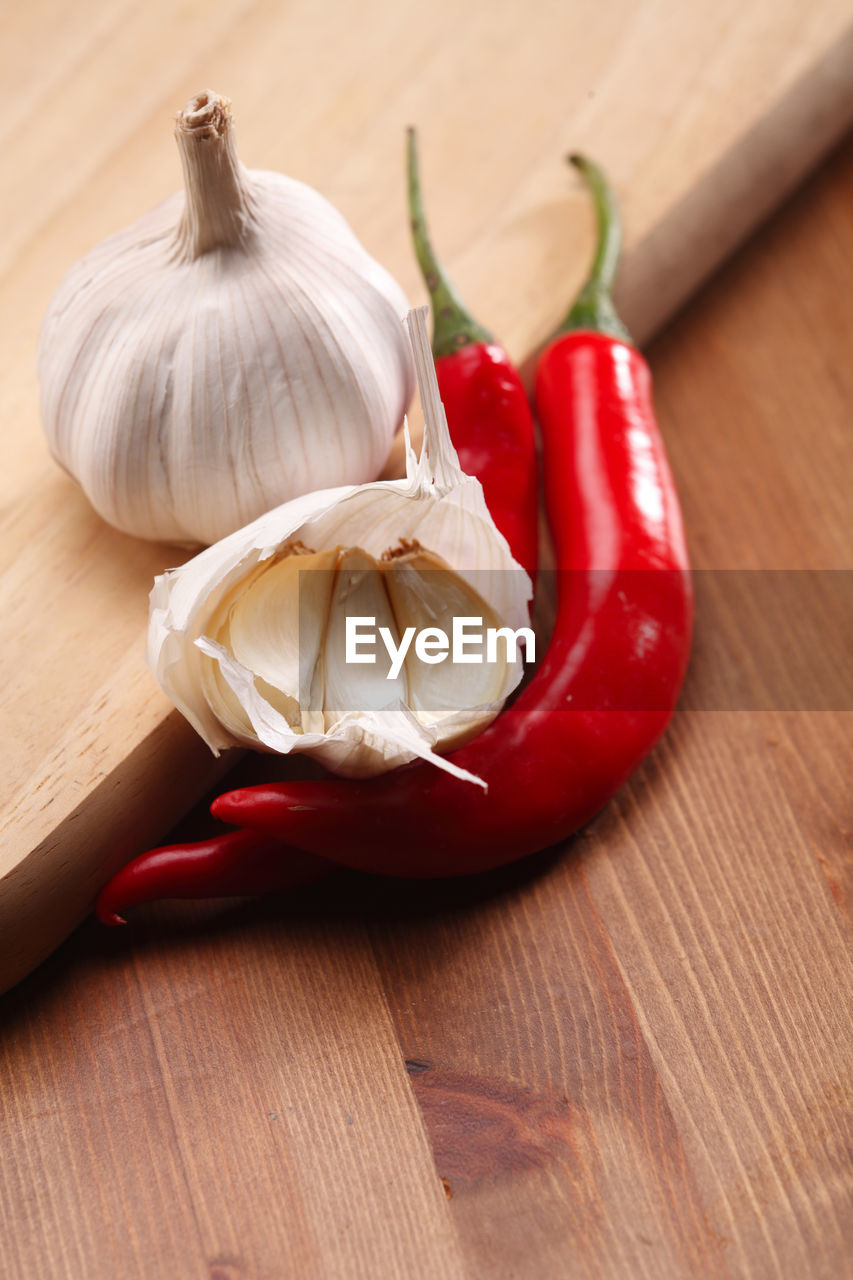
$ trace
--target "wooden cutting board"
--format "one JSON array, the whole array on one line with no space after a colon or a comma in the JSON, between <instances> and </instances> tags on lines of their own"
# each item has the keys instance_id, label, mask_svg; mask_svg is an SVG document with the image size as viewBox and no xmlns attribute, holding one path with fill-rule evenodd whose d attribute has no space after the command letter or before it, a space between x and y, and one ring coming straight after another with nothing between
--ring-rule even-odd
<instances>
[{"instance_id":1,"label":"wooden cutting board","mask_svg":"<svg viewBox=\"0 0 853 1280\"><path fill-rule=\"evenodd\" d=\"M799 0L613 3L520 6L511 1L466 6L371 0L354 10L333 3L136 5L83 0L71 10L39 0L8 17L0 64L4 82L0 334L0 403L5 447L0 486L0 695L2 699L4 832L0 858L0 990L34 967L83 916L103 879L137 850L157 840L230 762L214 760L162 697L142 661L148 594L153 575L181 559L179 550L142 544L106 528L49 459L40 433L34 356L39 323L61 274L92 244L135 217L179 184L170 118L189 96L207 86L233 98L241 157L250 167L282 169L316 186L344 212L368 248L397 276L414 304L425 299L408 246L402 175L403 127L418 124L425 186L435 241L465 297L522 363L557 323L583 273L590 246L591 214L561 160L570 149L584 149L606 164L622 196L628 235L621 304L635 335L646 340L853 121L852 32L847 0L822 0L805 11Z\"/></svg>"}]
</instances>

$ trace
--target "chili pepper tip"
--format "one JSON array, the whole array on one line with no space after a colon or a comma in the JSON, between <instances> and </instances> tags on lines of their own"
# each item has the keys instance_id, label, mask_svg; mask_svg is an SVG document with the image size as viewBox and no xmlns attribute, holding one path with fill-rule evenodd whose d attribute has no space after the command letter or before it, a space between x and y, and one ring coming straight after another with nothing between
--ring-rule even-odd
<instances>
[{"instance_id":1,"label":"chili pepper tip","mask_svg":"<svg viewBox=\"0 0 853 1280\"><path fill-rule=\"evenodd\" d=\"M115 911L103 906L96 902L95 909L95 916L101 924L112 927L116 926L127 925L127 920Z\"/></svg>"}]
</instances>

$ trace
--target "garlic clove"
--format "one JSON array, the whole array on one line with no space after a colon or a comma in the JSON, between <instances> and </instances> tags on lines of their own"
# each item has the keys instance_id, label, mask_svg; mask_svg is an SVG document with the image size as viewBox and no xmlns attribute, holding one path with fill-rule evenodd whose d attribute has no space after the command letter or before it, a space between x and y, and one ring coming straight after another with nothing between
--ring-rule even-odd
<instances>
[{"instance_id":1,"label":"garlic clove","mask_svg":"<svg viewBox=\"0 0 853 1280\"><path fill-rule=\"evenodd\" d=\"M331 603L332 572L338 555L335 550L318 553L298 548L287 548L288 554L267 563L238 596L229 609L228 630L224 636L213 621L210 632L244 667L253 672L271 704L279 710L293 728L304 733L323 733L324 672L322 642Z\"/></svg>"},{"instance_id":2,"label":"garlic clove","mask_svg":"<svg viewBox=\"0 0 853 1280\"><path fill-rule=\"evenodd\" d=\"M454 618L480 618L483 629L500 627L500 618L464 577L451 571L446 563L432 553L419 548L389 561L386 574L386 587L400 634L408 626L420 637L407 651L405 666L408 678L408 703L421 724L439 726L436 744L446 750L473 735L493 719L493 705L504 700L521 678L522 662L458 662L449 650L442 659L442 636L453 637ZM481 628L469 627L472 643L465 646L470 657L476 657L480 649L475 640ZM419 635L427 629L433 629L432 649ZM417 644L421 642L426 658L418 655ZM453 718L464 712L462 726Z\"/></svg>"},{"instance_id":3,"label":"garlic clove","mask_svg":"<svg viewBox=\"0 0 853 1280\"><path fill-rule=\"evenodd\" d=\"M408 684L405 667L395 676L391 674L391 662L386 649L378 644L374 651L375 662L362 664L346 661L346 617L373 617L376 631L384 628L396 638L396 625L379 563L359 548L351 548L339 553L324 644L326 729L330 730L353 713L393 712L408 703Z\"/></svg>"}]
</instances>

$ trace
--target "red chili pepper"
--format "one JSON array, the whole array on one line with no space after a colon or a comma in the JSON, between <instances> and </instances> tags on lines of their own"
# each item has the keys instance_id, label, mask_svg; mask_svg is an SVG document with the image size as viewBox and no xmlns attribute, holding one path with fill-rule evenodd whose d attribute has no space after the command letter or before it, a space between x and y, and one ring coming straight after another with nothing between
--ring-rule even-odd
<instances>
[{"instance_id":1,"label":"red chili pepper","mask_svg":"<svg viewBox=\"0 0 853 1280\"><path fill-rule=\"evenodd\" d=\"M471 317L435 255L429 241L420 192L415 133L408 130L408 184L413 244L431 296L434 320L433 350L438 383L450 430L463 470L480 478L492 517L508 542L514 557L535 580L538 546L537 459L533 419L521 380L504 349ZM331 870L331 865L266 835L244 831L232 832L197 843L172 845L142 853L108 882L97 899L96 913L103 924L123 924L123 912L133 906L163 898L223 897L294 888Z\"/></svg>"},{"instance_id":2,"label":"red chili pepper","mask_svg":"<svg viewBox=\"0 0 853 1280\"><path fill-rule=\"evenodd\" d=\"M415 132L411 127L407 135L408 191L412 237L417 259L430 295L433 317L433 350L437 380L452 439L464 471L479 478L490 513L507 540L514 557L535 581L538 557L538 483L535 432L531 411L521 379L505 350L470 315L432 249L427 230L421 194Z\"/></svg>"},{"instance_id":3,"label":"red chili pepper","mask_svg":"<svg viewBox=\"0 0 853 1280\"><path fill-rule=\"evenodd\" d=\"M374 780L272 783L227 793L214 802L210 811L225 821L251 826L355 868L406 876L445 876L485 870L565 839L599 810L643 760L670 720L686 668L692 629L692 591L678 499L653 412L649 368L628 338L611 303L611 288L619 253L620 229L614 199L602 172L587 160L572 158L593 191L599 222L599 240L590 278L558 335L543 352L537 367L536 402L544 440L546 506L558 562L558 605L554 633L544 661L526 690L488 729L449 758L487 781L489 793L426 766L409 766Z\"/></svg>"},{"instance_id":4,"label":"red chili pepper","mask_svg":"<svg viewBox=\"0 0 853 1280\"><path fill-rule=\"evenodd\" d=\"M115 874L98 895L94 911L101 922L110 925L125 924L123 913L130 907L157 899L234 897L301 887L324 877L337 869L331 862L302 851L289 848L276 838L251 830L238 830L190 845L178 844L157 848L139 856Z\"/></svg>"}]
</instances>

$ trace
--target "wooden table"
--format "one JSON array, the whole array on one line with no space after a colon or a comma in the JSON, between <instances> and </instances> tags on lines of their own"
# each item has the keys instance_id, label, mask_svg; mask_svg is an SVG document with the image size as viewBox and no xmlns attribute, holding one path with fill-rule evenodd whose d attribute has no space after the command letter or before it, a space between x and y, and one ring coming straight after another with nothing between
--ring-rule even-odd
<instances>
[{"instance_id":1,"label":"wooden table","mask_svg":"<svg viewBox=\"0 0 853 1280\"><path fill-rule=\"evenodd\" d=\"M853 771L850 711L758 699L753 682L723 710L708 654L715 632L700 609L696 660L674 725L645 767L594 822L566 846L480 880L424 886L347 875L294 899L140 909L128 930L108 932L89 922L0 1003L0 1199L3 1277L426 1278L834 1280L853 1275L853 1178L851 1174L850 781ZM660 417L681 492L694 562L701 571L841 570L851 565L850 493L853 386L853 146L847 144L651 347Z\"/></svg>"},{"instance_id":2,"label":"wooden table","mask_svg":"<svg viewBox=\"0 0 853 1280\"><path fill-rule=\"evenodd\" d=\"M463 295L518 361L526 362L557 325L589 262L590 202L562 161L568 151L584 150L607 166L624 208L626 236L618 299L633 334L644 343L748 233L853 126L853 15L847 0L590 0L524 5L515 0L364 0L357 6L336 0L133 0L28 1L0 19L0 78L4 87L0 221L0 647L0 992L32 970L84 918L100 885L133 855L159 839L215 781L218 762L155 686L143 660L147 601L153 575L187 557L186 549L143 543L108 528L48 456L40 425L35 359L37 331L54 288L76 257L175 189L180 177L172 132L174 112L205 86L232 97L240 156L248 166L281 170L316 187L336 205L416 304L426 297L412 254L405 211L402 154L405 125L418 125L425 187L435 241Z\"/></svg>"}]
</instances>

